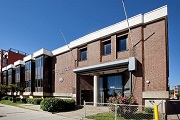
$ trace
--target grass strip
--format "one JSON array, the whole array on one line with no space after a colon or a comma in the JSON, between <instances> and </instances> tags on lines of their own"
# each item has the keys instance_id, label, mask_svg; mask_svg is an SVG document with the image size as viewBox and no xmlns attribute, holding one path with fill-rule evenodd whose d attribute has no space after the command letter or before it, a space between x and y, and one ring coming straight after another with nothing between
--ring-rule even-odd
<instances>
[{"instance_id":1,"label":"grass strip","mask_svg":"<svg viewBox=\"0 0 180 120\"><path fill-rule=\"evenodd\" d=\"M153 120L153 114L140 112L138 112L132 115L128 115L123 117L117 116L117 120L128 120L126 119L133 120ZM90 119L99 120L114 120L115 118L115 113L113 112L103 112L105 113L101 113L93 115L86 116L86 118Z\"/></svg>"}]
</instances>

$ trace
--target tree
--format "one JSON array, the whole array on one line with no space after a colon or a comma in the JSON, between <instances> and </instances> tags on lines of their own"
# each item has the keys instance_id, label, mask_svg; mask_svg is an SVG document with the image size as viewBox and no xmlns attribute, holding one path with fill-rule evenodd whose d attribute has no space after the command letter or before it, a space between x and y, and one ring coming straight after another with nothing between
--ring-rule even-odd
<instances>
[{"instance_id":1,"label":"tree","mask_svg":"<svg viewBox=\"0 0 180 120\"><path fill-rule=\"evenodd\" d=\"M180 94L176 94L176 98L179 99L180 98Z\"/></svg>"},{"instance_id":2,"label":"tree","mask_svg":"<svg viewBox=\"0 0 180 120\"><path fill-rule=\"evenodd\" d=\"M0 84L0 91L1 89L2 93L5 93L7 90L7 86L5 85Z\"/></svg>"},{"instance_id":3,"label":"tree","mask_svg":"<svg viewBox=\"0 0 180 120\"><path fill-rule=\"evenodd\" d=\"M169 93L170 94L174 94L174 90L170 90Z\"/></svg>"},{"instance_id":4,"label":"tree","mask_svg":"<svg viewBox=\"0 0 180 120\"><path fill-rule=\"evenodd\" d=\"M20 87L16 84L9 84L7 87L9 91L14 92L17 94L13 95L13 102L16 102L16 99L18 92L24 92L24 89Z\"/></svg>"}]
</instances>

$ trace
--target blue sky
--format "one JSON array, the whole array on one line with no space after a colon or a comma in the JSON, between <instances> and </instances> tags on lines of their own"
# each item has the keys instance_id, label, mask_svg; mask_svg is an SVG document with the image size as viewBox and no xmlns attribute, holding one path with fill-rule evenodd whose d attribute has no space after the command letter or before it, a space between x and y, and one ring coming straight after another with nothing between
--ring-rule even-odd
<instances>
[{"instance_id":1,"label":"blue sky","mask_svg":"<svg viewBox=\"0 0 180 120\"><path fill-rule=\"evenodd\" d=\"M121 21L125 19L121 0L0 0L0 48L6 50L10 48L14 48L25 52L30 54L42 48L45 48L49 50L53 50L61 46L66 45L59 31L62 30L66 38L68 43L71 41L83 36L87 34ZM129 18L140 13L145 13L165 5L168 5L168 10L169 50L170 75L169 79L171 88L176 85L180 84L180 80L178 76L180 73L178 68L180 67L180 49L179 44L180 46L180 16L178 12L180 11L180 0L125 0L126 9Z\"/></svg>"}]
</instances>

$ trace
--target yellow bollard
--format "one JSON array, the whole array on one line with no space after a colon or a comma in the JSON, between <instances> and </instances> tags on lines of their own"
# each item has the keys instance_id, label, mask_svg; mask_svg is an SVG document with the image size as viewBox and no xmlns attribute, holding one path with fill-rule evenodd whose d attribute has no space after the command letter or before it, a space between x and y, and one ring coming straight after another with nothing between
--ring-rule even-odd
<instances>
[{"instance_id":1,"label":"yellow bollard","mask_svg":"<svg viewBox=\"0 0 180 120\"><path fill-rule=\"evenodd\" d=\"M154 112L155 120L159 120L159 119L158 106L159 105L154 105Z\"/></svg>"}]
</instances>

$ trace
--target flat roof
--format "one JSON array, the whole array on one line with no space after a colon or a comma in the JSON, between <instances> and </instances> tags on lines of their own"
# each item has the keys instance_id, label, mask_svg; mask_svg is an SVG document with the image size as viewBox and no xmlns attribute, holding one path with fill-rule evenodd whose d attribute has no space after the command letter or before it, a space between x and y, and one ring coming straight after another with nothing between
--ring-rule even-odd
<instances>
[{"instance_id":1,"label":"flat roof","mask_svg":"<svg viewBox=\"0 0 180 120\"><path fill-rule=\"evenodd\" d=\"M14 61L14 66L21 65L25 65L24 61L20 60L19 60L15 62Z\"/></svg>"},{"instance_id":2,"label":"flat roof","mask_svg":"<svg viewBox=\"0 0 180 120\"><path fill-rule=\"evenodd\" d=\"M52 56L53 55L51 51L46 50L46 49L43 48L33 53L33 57L35 58L40 56L43 55Z\"/></svg>"},{"instance_id":3,"label":"flat roof","mask_svg":"<svg viewBox=\"0 0 180 120\"><path fill-rule=\"evenodd\" d=\"M34 52L32 56L25 57L24 60L25 61L29 61L27 60L33 59L37 57L42 55L55 56L62 53L69 51L69 49L70 48L71 49L81 45L86 44L90 42L95 41L101 38L106 37L112 34L120 32L128 29L127 21L125 20L123 21L122 21L104 28L91 33L79 38L72 41L67 45L62 46L52 51L49 51L43 48L35 52ZM134 27L142 24L152 22L156 20L160 19L167 16L168 14L167 9L167 5L164 6L151 11L144 14L139 14L128 19L130 28L131 27ZM68 45L69 47L68 49Z\"/></svg>"},{"instance_id":4,"label":"flat roof","mask_svg":"<svg viewBox=\"0 0 180 120\"><path fill-rule=\"evenodd\" d=\"M70 48L73 48L87 43L90 42L94 41L112 34L115 33L128 29L127 21L125 20L123 21L122 21L112 25L99 30L86 35L82 37L75 40L71 41L68 45ZM139 14L128 19L129 23L129 26L132 27L142 24L151 22L164 17L168 15L167 10L167 5L164 6L151 11L144 14ZM66 44L63 46L58 48L52 51L52 53L54 56L62 53L65 52L69 51L69 49Z\"/></svg>"},{"instance_id":5,"label":"flat roof","mask_svg":"<svg viewBox=\"0 0 180 120\"><path fill-rule=\"evenodd\" d=\"M13 68L14 68L16 67L12 64L11 64L7 66L7 70Z\"/></svg>"},{"instance_id":6,"label":"flat roof","mask_svg":"<svg viewBox=\"0 0 180 120\"><path fill-rule=\"evenodd\" d=\"M6 71L7 69L7 67L3 67L2 70L2 71Z\"/></svg>"},{"instance_id":7,"label":"flat roof","mask_svg":"<svg viewBox=\"0 0 180 120\"><path fill-rule=\"evenodd\" d=\"M25 62L29 61L30 60L34 60L36 59L32 56L34 55L29 55L23 58L24 63Z\"/></svg>"}]
</instances>

